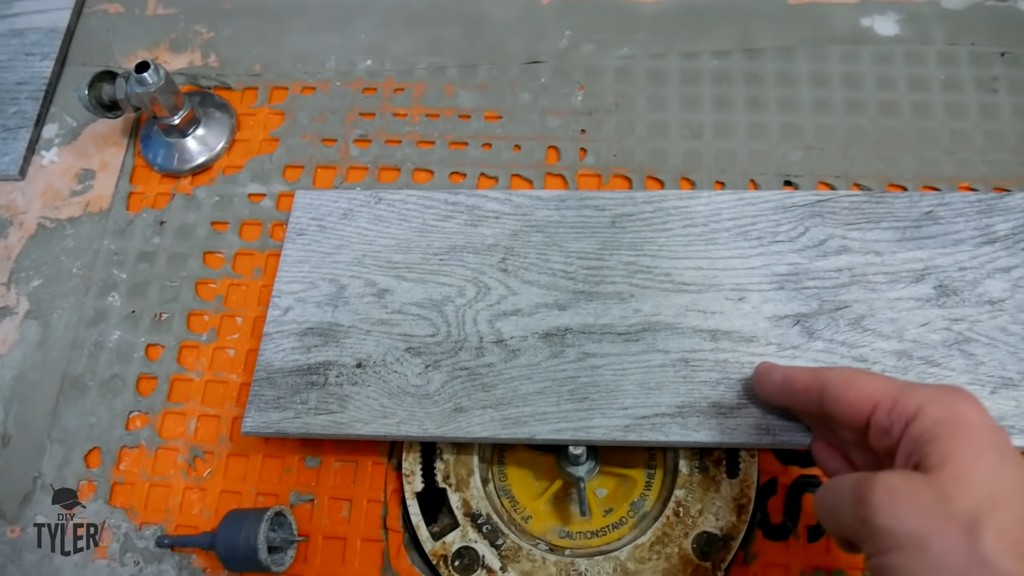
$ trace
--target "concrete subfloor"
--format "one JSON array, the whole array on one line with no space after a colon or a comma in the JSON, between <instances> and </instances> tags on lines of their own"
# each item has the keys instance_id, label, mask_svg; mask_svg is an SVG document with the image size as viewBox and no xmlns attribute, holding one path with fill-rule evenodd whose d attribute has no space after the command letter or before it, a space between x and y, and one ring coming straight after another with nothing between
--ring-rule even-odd
<instances>
[{"instance_id":1,"label":"concrete subfloor","mask_svg":"<svg viewBox=\"0 0 1024 576\"><path fill-rule=\"evenodd\" d=\"M110 229L115 195L124 193L122 164L131 120L95 121L75 102L75 88L99 68L127 66L141 57L154 57L198 84L265 86L297 80L336 80L377 73L416 75L426 71L486 68L519 73L536 64L551 66L552 75L539 77L476 105L522 110L524 127L533 108L555 108L577 96L577 86L615 85L615 72L669 56L688 67L690 57L762 50L783 62L795 56L794 69L814 63L792 52L802 47L859 46L883 52L920 46L1005 51L995 62L971 58L964 74L1008 92L1005 121L1011 120L1024 100L1023 4L940 0L912 5L866 1L855 4L790 6L783 0L579 0L493 0L470 3L461 0L342 2L323 0L284 3L268 0L127 0L111 2L88 0L85 6L26 181L0 184L0 529L0 574L198 574L187 556L152 549L155 528L136 533L120 511L107 507L102 485L89 515L104 518L119 535L107 562L96 563L85 554L68 558L35 549L31 526L37 518L51 516L50 485L72 485L85 475L83 452L94 443L112 455L119 445L124 409L117 396L131 387L95 376L82 345L91 327L85 298L96 298L92 283L119 232ZM810 144L768 160L719 166L713 158L691 166L710 185L709 174L756 175L778 188L783 179L811 174L808 162L846 165L826 171L844 182L860 176L923 182L930 158L943 161L942 152L931 150L913 163L883 163L847 142ZM665 151L693 136L678 128L642 159L619 119L643 113L645 104L629 103L630 86L588 97L580 114L601 117L592 151L602 166L635 166L663 173L679 160ZM1018 165L1024 143L1018 132L999 135L1002 146L968 176L1016 187L1024 181ZM279 167L302 148L288 148L250 176L247 182L283 189ZM979 143L992 134L965 124L957 134ZM677 88L656 86L643 92L655 103L659 94L674 98ZM807 86L807 105L828 95ZM975 151L952 150L947 158L958 162ZM714 81L716 60L707 61L708 81ZM942 96L903 94L907 102ZM261 41L272 26L273 42ZM600 69L604 62L615 62L618 68ZM872 123L869 110L861 123Z\"/></svg>"}]
</instances>

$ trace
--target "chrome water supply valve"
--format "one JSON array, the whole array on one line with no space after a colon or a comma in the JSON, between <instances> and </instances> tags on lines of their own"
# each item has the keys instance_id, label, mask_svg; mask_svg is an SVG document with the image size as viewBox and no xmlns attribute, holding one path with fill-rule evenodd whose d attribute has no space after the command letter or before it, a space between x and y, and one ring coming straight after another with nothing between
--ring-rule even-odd
<instances>
[{"instance_id":1,"label":"chrome water supply valve","mask_svg":"<svg viewBox=\"0 0 1024 576\"><path fill-rule=\"evenodd\" d=\"M129 70L101 70L84 83L78 91L79 100L89 113L101 118L116 119L127 113L144 112L145 118L138 132L142 157L156 172L173 176L182 176L198 172L209 167L228 150L236 131L236 115L234 110L222 97L206 90L182 92L169 72L161 65L151 60L140 60Z\"/></svg>"}]
</instances>

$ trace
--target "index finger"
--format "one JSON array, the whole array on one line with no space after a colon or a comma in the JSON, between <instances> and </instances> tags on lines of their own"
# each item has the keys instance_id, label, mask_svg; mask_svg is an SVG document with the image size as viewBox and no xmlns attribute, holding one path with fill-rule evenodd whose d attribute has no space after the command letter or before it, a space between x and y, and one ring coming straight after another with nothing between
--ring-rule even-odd
<instances>
[{"instance_id":1,"label":"index finger","mask_svg":"<svg viewBox=\"0 0 1024 576\"><path fill-rule=\"evenodd\" d=\"M824 417L842 427L865 429L871 417L880 407L902 401L901 396L905 396L907 387L920 385L896 379L869 371L844 367L811 367L785 366L763 361L755 368L753 382L755 392L760 399L771 406L784 410L803 420Z\"/></svg>"},{"instance_id":2,"label":"index finger","mask_svg":"<svg viewBox=\"0 0 1024 576\"><path fill-rule=\"evenodd\" d=\"M761 363L755 370L753 381L754 392L767 404L789 412L809 425L815 433L838 439L857 456L864 448L883 458L891 466L922 470L937 469L952 455L990 449L998 427L984 408L969 392L956 387L918 384L855 368L810 368Z\"/></svg>"}]
</instances>

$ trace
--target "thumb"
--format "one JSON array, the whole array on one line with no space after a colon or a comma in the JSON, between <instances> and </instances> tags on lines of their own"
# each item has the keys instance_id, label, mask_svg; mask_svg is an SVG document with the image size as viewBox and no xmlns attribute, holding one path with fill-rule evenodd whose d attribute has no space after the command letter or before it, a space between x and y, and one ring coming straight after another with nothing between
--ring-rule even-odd
<instances>
[{"instance_id":1,"label":"thumb","mask_svg":"<svg viewBox=\"0 0 1024 576\"><path fill-rule=\"evenodd\" d=\"M935 510L936 496L924 477L918 473L904 470L890 470L881 472L858 472L841 475L826 482L817 492L815 500L819 520L844 548L854 548L871 558L880 556L891 550L913 548L915 543L909 540L914 534L927 533L928 526L934 523L929 512Z\"/></svg>"}]
</instances>

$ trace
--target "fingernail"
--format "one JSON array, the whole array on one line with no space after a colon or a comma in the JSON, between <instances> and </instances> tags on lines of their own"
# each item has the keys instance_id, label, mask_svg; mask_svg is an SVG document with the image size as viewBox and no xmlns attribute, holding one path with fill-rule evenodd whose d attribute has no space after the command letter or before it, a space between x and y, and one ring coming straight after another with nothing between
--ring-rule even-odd
<instances>
[{"instance_id":1,"label":"fingernail","mask_svg":"<svg viewBox=\"0 0 1024 576\"><path fill-rule=\"evenodd\" d=\"M757 380L768 383L772 383L777 380L778 380L777 369L779 365L769 361L764 361L755 366L754 375Z\"/></svg>"}]
</instances>

